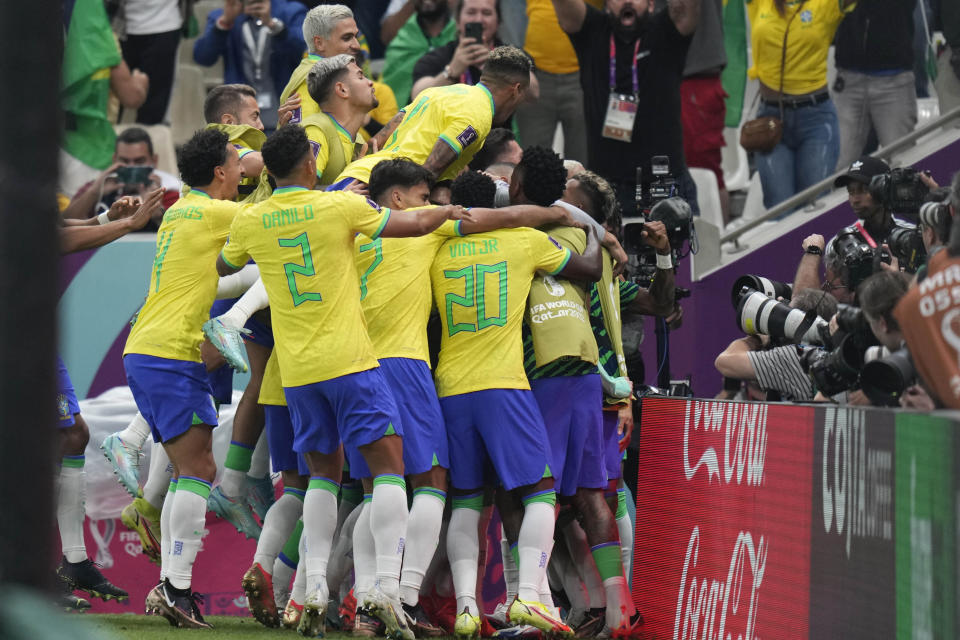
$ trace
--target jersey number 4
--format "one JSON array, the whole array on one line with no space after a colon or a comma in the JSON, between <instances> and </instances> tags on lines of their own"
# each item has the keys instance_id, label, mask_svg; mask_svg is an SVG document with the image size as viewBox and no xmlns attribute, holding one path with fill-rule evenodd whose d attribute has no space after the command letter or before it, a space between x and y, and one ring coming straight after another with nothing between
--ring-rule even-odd
<instances>
[{"instance_id":1,"label":"jersey number 4","mask_svg":"<svg viewBox=\"0 0 960 640\"><path fill-rule=\"evenodd\" d=\"M444 276L448 279L464 279L464 296L448 292L445 296L446 315L448 335L452 336L462 331L477 332L492 326L502 326L506 325L507 291L507 265L505 261L492 265L472 265L456 270L444 270ZM468 322L453 322L454 306L466 307L474 310L474 316L466 318ZM487 295L493 296L498 302L498 314L494 316L487 316ZM487 289L487 276L496 274L496 289Z\"/></svg>"},{"instance_id":2,"label":"jersey number 4","mask_svg":"<svg viewBox=\"0 0 960 640\"><path fill-rule=\"evenodd\" d=\"M310 244L306 231L293 238L287 239L278 239L279 246L287 248L299 248L302 253L303 264L293 263L285 263L284 268L288 285L295 307L304 302L311 301L321 302L322 298L320 292L301 292L298 288L296 281L296 275L307 277L312 277L316 275Z\"/></svg>"}]
</instances>

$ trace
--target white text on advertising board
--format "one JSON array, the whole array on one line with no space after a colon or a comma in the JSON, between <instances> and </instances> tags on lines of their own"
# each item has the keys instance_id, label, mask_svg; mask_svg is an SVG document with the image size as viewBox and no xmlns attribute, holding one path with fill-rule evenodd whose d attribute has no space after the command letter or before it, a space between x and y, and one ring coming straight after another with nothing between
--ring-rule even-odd
<instances>
[{"instance_id":1,"label":"white text on advertising board","mask_svg":"<svg viewBox=\"0 0 960 640\"><path fill-rule=\"evenodd\" d=\"M692 401L686 404L683 441L683 459L685 478L690 481L702 467L708 473L708 483L715 479L726 484L734 483L757 487L762 485L767 439L767 417L768 409L767 405ZM714 446L706 447L695 464L691 464L691 436L698 432L706 436L714 436L716 444L720 445L722 436L723 454L721 459Z\"/></svg>"}]
</instances>

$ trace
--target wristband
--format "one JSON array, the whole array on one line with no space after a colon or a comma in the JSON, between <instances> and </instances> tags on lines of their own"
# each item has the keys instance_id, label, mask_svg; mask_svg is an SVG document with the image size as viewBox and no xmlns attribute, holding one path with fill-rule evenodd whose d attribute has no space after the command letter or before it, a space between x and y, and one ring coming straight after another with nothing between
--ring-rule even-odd
<instances>
[{"instance_id":1,"label":"wristband","mask_svg":"<svg viewBox=\"0 0 960 640\"><path fill-rule=\"evenodd\" d=\"M98 224L102 225L106 224L110 222L108 215L109 212L102 212L97 217Z\"/></svg>"},{"instance_id":2,"label":"wristband","mask_svg":"<svg viewBox=\"0 0 960 640\"><path fill-rule=\"evenodd\" d=\"M657 253L656 264L657 268L665 270L673 268L672 256L669 254L665 254L667 255Z\"/></svg>"}]
</instances>

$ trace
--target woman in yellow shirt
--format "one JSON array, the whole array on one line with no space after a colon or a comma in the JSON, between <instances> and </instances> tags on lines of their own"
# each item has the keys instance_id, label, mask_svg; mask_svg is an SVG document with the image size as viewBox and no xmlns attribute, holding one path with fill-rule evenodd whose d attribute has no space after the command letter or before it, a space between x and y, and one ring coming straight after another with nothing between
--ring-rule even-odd
<instances>
[{"instance_id":1,"label":"woman in yellow shirt","mask_svg":"<svg viewBox=\"0 0 960 640\"><path fill-rule=\"evenodd\" d=\"M763 190L765 208L770 208L831 175L839 156L839 128L836 111L827 89L827 54L836 30L845 15L853 9L856 0L747 0L754 63L749 72L750 77L759 79L761 104L756 115L780 117L783 106L783 139L770 153L757 153L755 159Z\"/></svg>"}]
</instances>

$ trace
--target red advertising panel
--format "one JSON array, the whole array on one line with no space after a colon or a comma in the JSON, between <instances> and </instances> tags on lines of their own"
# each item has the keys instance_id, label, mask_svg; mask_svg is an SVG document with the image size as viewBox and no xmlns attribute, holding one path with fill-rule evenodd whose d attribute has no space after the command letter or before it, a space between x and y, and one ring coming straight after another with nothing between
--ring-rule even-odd
<instances>
[{"instance_id":1,"label":"red advertising panel","mask_svg":"<svg viewBox=\"0 0 960 640\"><path fill-rule=\"evenodd\" d=\"M654 637L679 639L744 640L806 638L808 633L811 494L814 409L807 407L659 398L643 400L639 460L633 588L634 599Z\"/></svg>"}]
</instances>

